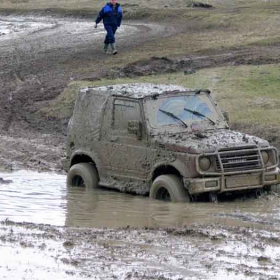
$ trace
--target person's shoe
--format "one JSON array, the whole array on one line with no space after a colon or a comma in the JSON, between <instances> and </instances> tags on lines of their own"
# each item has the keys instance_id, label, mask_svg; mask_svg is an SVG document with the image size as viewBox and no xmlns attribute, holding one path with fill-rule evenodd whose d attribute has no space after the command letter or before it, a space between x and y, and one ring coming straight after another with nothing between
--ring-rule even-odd
<instances>
[{"instance_id":1,"label":"person's shoe","mask_svg":"<svg viewBox=\"0 0 280 280\"><path fill-rule=\"evenodd\" d=\"M104 44L103 51L103 53L107 53L108 49L109 44L108 46L108 44Z\"/></svg>"},{"instance_id":2,"label":"person's shoe","mask_svg":"<svg viewBox=\"0 0 280 280\"><path fill-rule=\"evenodd\" d=\"M111 45L110 43L112 50L112 54L115 55L118 53L114 43L112 43Z\"/></svg>"}]
</instances>

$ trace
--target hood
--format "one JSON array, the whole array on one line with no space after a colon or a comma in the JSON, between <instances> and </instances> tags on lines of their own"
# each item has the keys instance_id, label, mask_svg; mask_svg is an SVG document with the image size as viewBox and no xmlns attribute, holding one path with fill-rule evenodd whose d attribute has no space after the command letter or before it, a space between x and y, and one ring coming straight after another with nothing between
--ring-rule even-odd
<instances>
[{"instance_id":1,"label":"hood","mask_svg":"<svg viewBox=\"0 0 280 280\"><path fill-rule=\"evenodd\" d=\"M218 148L220 148L255 145L254 146L264 147L269 146L268 141L260 138L239 132L226 129L221 129L219 130L196 133L191 133L163 134L154 136L154 140L156 144L160 147L180 152L198 153L209 152L214 152Z\"/></svg>"}]
</instances>

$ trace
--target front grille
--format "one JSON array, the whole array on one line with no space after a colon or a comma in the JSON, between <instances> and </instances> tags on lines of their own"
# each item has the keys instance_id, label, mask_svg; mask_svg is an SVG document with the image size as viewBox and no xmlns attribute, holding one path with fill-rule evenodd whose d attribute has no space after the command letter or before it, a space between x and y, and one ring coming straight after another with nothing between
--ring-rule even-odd
<instances>
[{"instance_id":1,"label":"front grille","mask_svg":"<svg viewBox=\"0 0 280 280\"><path fill-rule=\"evenodd\" d=\"M248 170L253 170L262 168L260 156L258 149L255 147L241 147L243 148L226 149L222 149L218 151L218 156L216 160L216 170L221 172L222 168L224 172L230 172ZM219 162L219 158L220 156L220 160Z\"/></svg>"}]
</instances>

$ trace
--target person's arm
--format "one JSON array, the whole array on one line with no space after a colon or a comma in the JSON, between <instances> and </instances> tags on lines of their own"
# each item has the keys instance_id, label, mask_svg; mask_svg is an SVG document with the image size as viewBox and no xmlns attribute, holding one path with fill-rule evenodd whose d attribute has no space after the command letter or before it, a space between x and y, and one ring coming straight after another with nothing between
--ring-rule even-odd
<instances>
[{"instance_id":1,"label":"person's arm","mask_svg":"<svg viewBox=\"0 0 280 280\"><path fill-rule=\"evenodd\" d=\"M122 20L122 10L120 5L118 8L118 27L120 27Z\"/></svg>"},{"instance_id":2,"label":"person's arm","mask_svg":"<svg viewBox=\"0 0 280 280\"><path fill-rule=\"evenodd\" d=\"M97 26L104 17L104 8L102 8L97 17L95 21L95 28L97 28Z\"/></svg>"}]
</instances>

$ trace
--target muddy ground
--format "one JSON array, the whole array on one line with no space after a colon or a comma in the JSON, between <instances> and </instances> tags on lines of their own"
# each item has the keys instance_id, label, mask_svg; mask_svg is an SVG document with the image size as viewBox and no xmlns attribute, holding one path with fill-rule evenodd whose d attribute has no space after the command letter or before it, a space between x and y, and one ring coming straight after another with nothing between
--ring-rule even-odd
<instances>
[{"instance_id":1,"label":"muddy ground","mask_svg":"<svg viewBox=\"0 0 280 280\"><path fill-rule=\"evenodd\" d=\"M280 231L270 226L265 229L224 225L195 226L181 229L135 229L131 228L113 229L79 229L13 222L6 220L1 223L0 228L1 256L5 255L10 261L10 265L0 265L1 279L49 279L51 275L57 279L222 279L279 279L280 241ZM92 28L90 19L64 18L41 15L23 18L23 22L44 23L38 28L31 28L24 26L9 35L0 35L0 106L1 110L0 127L0 167L8 170L27 168L62 172L60 161L64 153L64 144L68 119L47 118L38 111L60 94L71 80L94 80L106 77L113 79L117 77L136 77L144 75L185 71L224 65L279 63L280 51L279 46L269 47L254 45L232 49L209 50L204 53L188 53L184 56L176 57L151 57L121 67L113 68L100 67L108 58L101 50L103 33ZM158 38L192 31L177 25L134 22L124 22L118 36L122 54L139 47L144 42L156 42ZM86 72L87 66L98 64L96 71ZM14 21L13 16L1 16L1 21ZM45 262L37 263L36 258L44 258Z\"/></svg>"},{"instance_id":2,"label":"muddy ground","mask_svg":"<svg viewBox=\"0 0 280 280\"><path fill-rule=\"evenodd\" d=\"M133 228L107 229L91 229L58 227L25 223L14 223L7 220L1 223L0 230L1 252L10 263L0 267L1 279L48 279L52 277L59 279L156 279L164 280L173 279L279 279L280 268L279 263L280 257L279 232L269 232L261 230L226 226L217 228L216 225L186 227L182 229L171 228L167 229L137 229Z\"/></svg>"}]
</instances>

